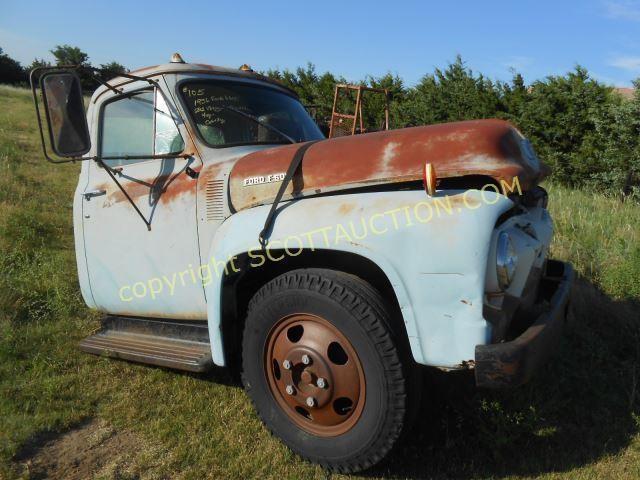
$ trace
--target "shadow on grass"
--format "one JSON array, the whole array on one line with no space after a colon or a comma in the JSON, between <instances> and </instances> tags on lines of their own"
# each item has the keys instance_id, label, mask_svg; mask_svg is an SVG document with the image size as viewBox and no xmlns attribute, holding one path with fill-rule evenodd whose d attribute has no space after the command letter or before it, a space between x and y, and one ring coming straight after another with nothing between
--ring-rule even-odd
<instances>
[{"instance_id":1,"label":"shadow on grass","mask_svg":"<svg viewBox=\"0 0 640 480\"><path fill-rule=\"evenodd\" d=\"M500 392L482 392L474 389L472 376L465 372L461 375L426 373L426 389L416 427L382 465L365 473L366 476L383 476L393 478L465 478L482 476L533 475L549 472L565 472L594 462L606 455L617 453L626 448L639 429L640 403L636 389L640 355L640 303L636 301L614 301L584 279L579 279L574 288L571 307L561 351L529 384L512 391Z\"/></svg>"},{"instance_id":2,"label":"shadow on grass","mask_svg":"<svg viewBox=\"0 0 640 480\"><path fill-rule=\"evenodd\" d=\"M425 371L426 384L421 409L414 428L381 465L361 474L367 477L408 478L467 478L536 475L550 472L565 473L598 461L608 455L615 455L627 448L633 436L640 432L640 401L636 388L640 364L640 303L636 301L615 301L583 279L579 279L574 289L570 313L560 353L526 385L512 391L498 392L476 391L470 372L448 373ZM230 387L241 388L238 372L230 369L217 368L206 374L175 373ZM45 436L34 439L38 445L49 438Z\"/></svg>"}]
</instances>

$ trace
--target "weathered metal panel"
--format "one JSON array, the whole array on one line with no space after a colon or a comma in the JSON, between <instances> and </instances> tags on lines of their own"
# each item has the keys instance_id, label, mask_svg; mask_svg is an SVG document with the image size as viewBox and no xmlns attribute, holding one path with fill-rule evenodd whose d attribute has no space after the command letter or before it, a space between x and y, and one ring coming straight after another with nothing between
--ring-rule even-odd
<instances>
[{"instance_id":1,"label":"weathered metal panel","mask_svg":"<svg viewBox=\"0 0 640 480\"><path fill-rule=\"evenodd\" d=\"M524 139L516 129L507 122L499 120L479 120L418 127L326 140L313 145L306 153L299 175L294 178L287 192L289 196L301 196L377 184L421 180L424 163L429 161L435 168L438 178L445 178L472 175L485 175L512 185L516 176L523 190L530 188L544 177L545 169L528 157L523 145ZM233 206L238 210L271 202L279 187L279 182L247 185L245 180L254 177L264 177L285 172L299 145L290 145L261 151L247 156L236 163L230 177L230 195Z\"/></svg>"},{"instance_id":2,"label":"weathered metal panel","mask_svg":"<svg viewBox=\"0 0 640 480\"><path fill-rule=\"evenodd\" d=\"M82 340L78 347L85 352L187 371L200 372L209 370L212 366L211 353L207 327L203 322L194 323L167 321L130 317L107 316L103 319L100 331Z\"/></svg>"},{"instance_id":3,"label":"weathered metal panel","mask_svg":"<svg viewBox=\"0 0 640 480\"><path fill-rule=\"evenodd\" d=\"M89 308L98 308L92 294L89 274L87 266L85 246L85 240L83 224L84 212L84 199L83 195L87 188L89 181L89 173L90 161L82 161L78 183L74 192L73 205L74 242L79 284L83 299ZM95 113L93 104L90 104L87 114L88 125L90 134L92 138L97 138L98 127L96 121L94 121ZM92 141L91 149L88 154L92 156L96 155L96 142Z\"/></svg>"},{"instance_id":4,"label":"weathered metal panel","mask_svg":"<svg viewBox=\"0 0 640 480\"><path fill-rule=\"evenodd\" d=\"M186 145L185 152L194 152L192 159L150 160L124 165L117 178L144 215L152 224L149 232L123 194L103 169L94 162L85 162L83 168L88 177L84 193L96 191L105 193L82 199L82 224L84 240L84 253L92 297L97 308L112 314L181 319L206 319L206 305L201 281L197 277L197 270L200 263L196 206L197 179L189 177L184 171L187 165L199 170L201 163L184 124L179 122L178 127ZM149 86L143 82L127 84L124 88L125 92ZM101 103L97 103L92 112L95 125ZM95 126L92 139L99 138ZM109 92L105 99L114 94Z\"/></svg>"},{"instance_id":5,"label":"weathered metal panel","mask_svg":"<svg viewBox=\"0 0 640 480\"><path fill-rule=\"evenodd\" d=\"M555 270L561 270L561 276L553 278L547 275L543 278L542 283L544 289L554 293L549 299L549 306L522 335L511 341L489 345L477 345L475 355L475 373L476 383L479 387L490 388L496 388L515 387L528 381L535 371L543 364L557 351L567 311L567 307L574 278L573 270L570 264L550 260L549 264Z\"/></svg>"},{"instance_id":6,"label":"weathered metal panel","mask_svg":"<svg viewBox=\"0 0 640 480\"><path fill-rule=\"evenodd\" d=\"M168 63L159 65L149 66L129 72L131 74L145 78L164 76L170 76L178 74L184 75L205 74L209 79L213 76L233 77L241 79L249 79L268 83L278 87L286 91L291 95L297 98L297 94L282 83L254 71L215 66L206 64L176 63ZM120 88L134 82L134 80L124 77L116 77L108 81L109 85ZM91 102L96 102L101 96L110 90L105 86L100 86L95 92Z\"/></svg>"},{"instance_id":7,"label":"weathered metal panel","mask_svg":"<svg viewBox=\"0 0 640 480\"><path fill-rule=\"evenodd\" d=\"M202 166L197 169L199 174L196 198L196 209L198 221L198 240L203 263L207 262L205 256L208 252L213 238L222 221L233 213L228 198L228 181L231 170L238 159L257 151L268 149L270 146L260 145L248 145L216 149L208 147L200 141L195 133L193 124L185 123L185 128L194 149L199 155L202 161ZM211 73L206 74L190 71L186 71L179 74L166 74L164 78L174 104L183 119L190 118L178 98L177 83L186 78L196 80L211 79ZM216 198L217 205L212 205L211 189L212 185L222 186L222 198L224 205L220 208L220 198ZM243 82L256 82L251 75L243 75ZM216 78L224 79L233 78L222 75ZM172 198L167 196L168 201ZM215 214L211 214L215 210Z\"/></svg>"},{"instance_id":8,"label":"weathered metal panel","mask_svg":"<svg viewBox=\"0 0 640 480\"><path fill-rule=\"evenodd\" d=\"M78 264L82 292L88 304L114 314L187 319L208 317L214 362L224 365L220 324L220 276L207 283L197 276L200 265L212 262L221 265L234 256L258 248L258 234L268 213L268 205L244 210L232 216L229 204L220 207L220 193L229 191L236 209L270 202L281 183L277 182L243 186L246 178L284 173L298 145L273 148L249 146L215 150L201 146L188 125L179 124L187 150L195 155L189 166L200 174L197 180L183 173L188 160L155 160L127 166L119 177L128 193L147 216L153 216L151 233L136 215L124 196L94 162L84 162L77 193L104 188L106 195L74 202ZM278 213L270 244L282 246L288 238L328 228L348 232L324 248L356 253L376 263L387 274L401 307L415 361L425 364L452 368L473 359L475 346L490 341L492 329L482 316L485 289L491 282L490 268L496 219L514 203L493 191L439 192L431 199L421 191L374 192L291 201ZM523 190L532 186L545 174L524 156L520 134L506 122L493 120L421 127L321 142L309 148L300 174L294 178L289 192L300 196L361 186L420 179L424 161L433 162L440 178L464 175L488 175L511 186L516 176ZM182 274L194 280L173 290L164 285L162 291L124 302L119 294L123 286ZM538 243L522 239L524 270L542 262L535 250L547 245L551 235L550 221L543 211L526 219L540 226ZM433 212L427 223L415 217L410 225L399 226L416 204ZM299 244L306 249L315 248L310 238L302 236ZM175 90L177 76L168 76L168 95ZM98 138L95 120L91 122L92 138ZM511 219L500 228L514 228ZM517 295L518 277L511 287ZM184 116L179 103L173 105ZM91 109L92 121L98 113ZM127 83L125 90L136 87Z\"/></svg>"},{"instance_id":9,"label":"weathered metal panel","mask_svg":"<svg viewBox=\"0 0 640 480\"><path fill-rule=\"evenodd\" d=\"M415 360L421 364L454 367L474 358L475 345L489 342L492 330L483 317L483 302L485 279L490 245L496 219L514 204L507 198L492 191L453 192L448 198L441 192L434 198L426 197L422 191L400 191L396 192L377 192L313 198L289 202L279 213L270 238L269 246L282 248L287 238L292 247L300 244L308 249L322 247L358 254L373 261L384 271L393 287L403 315ZM262 206L240 212L227 219L218 229L207 259L220 262L249 251L259 252L257 235L267 215L268 207ZM217 277L206 287L208 302L207 310L214 363L224 365L220 324L221 278ZM320 233L323 229L330 233L328 245ZM419 221L428 218L429 208L434 213L428 222ZM308 237L304 234L313 231L317 233ZM367 227L367 235L363 231L363 225Z\"/></svg>"}]
</instances>

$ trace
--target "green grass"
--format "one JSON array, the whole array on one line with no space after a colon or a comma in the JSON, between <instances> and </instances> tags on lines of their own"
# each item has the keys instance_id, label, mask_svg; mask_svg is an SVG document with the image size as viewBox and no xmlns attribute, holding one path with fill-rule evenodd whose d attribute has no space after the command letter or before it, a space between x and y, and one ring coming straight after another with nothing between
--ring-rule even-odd
<instances>
[{"instance_id":1,"label":"green grass","mask_svg":"<svg viewBox=\"0 0 640 480\"><path fill-rule=\"evenodd\" d=\"M83 305L77 285L71 216L71 204L79 166L46 164L40 153L29 92L0 86L0 479L29 476L19 459L25 446L37 444L40 439L72 428L91 418L99 418L117 430L131 429L141 441L124 472L107 471L100 478L324 478L323 470L300 461L262 427L234 376L222 370L203 376L183 374L80 354L75 344L98 326L97 316ZM574 293L573 310L560 355L527 386L510 393L478 393L469 387L467 377L432 375L418 427L385 463L365 476L404 478L421 477L542 478L640 478L640 403L637 392L640 358L640 206L550 185L551 209L557 225L553 255L572 261L581 276Z\"/></svg>"}]
</instances>

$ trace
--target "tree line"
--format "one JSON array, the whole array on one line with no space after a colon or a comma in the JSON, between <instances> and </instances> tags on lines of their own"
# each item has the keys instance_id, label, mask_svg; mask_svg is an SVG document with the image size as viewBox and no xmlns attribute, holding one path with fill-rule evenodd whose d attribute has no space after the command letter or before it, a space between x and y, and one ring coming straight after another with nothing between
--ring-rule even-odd
<instances>
[{"instance_id":1,"label":"tree line","mask_svg":"<svg viewBox=\"0 0 640 480\"><path fill-rule=\"evenodd\" d=\"M531 140L538 154L553 170L553 178L560 183L574 187L584 187L611 194L622 194L640 199L640 78L634 82L636 89L632 99L623 98L616 90L591 77L587 70L579 66L563 75L550 76L527 84L521 74L514 72L511 81L495 81L473 71L459 58L445 67L426 74L413 86L407 86L399 76L388 74L378 77L369 76L353 83L387 89L390 93L390 128L397 128L471 119L500 118L512 122ZM312 63L294 70L267 70L264 74L281 82L296 92L304 105L314 105L320 122L325 124L331 113L335 83L348 83L346 79L330 72L318 73ZM29 69L49 63L38 59L25 68L0 50L0 83L24 84ZM75 64L91 67L88 55L77 47L62 44L51 51L58 65ZM383 97L373 95L367 97L363 113L367 125L381 126L383 118ZM111 62L98 67L98 73L105 81L126 70L120 63ZM84 89L93 90L99 83L86 72L82 78ZM348 102L341 107L354 109Z\"/></svg>"},{"instance_id":2,"label":"tree line","mask_svg":"<svg viewBox=\"0 0 640 480\"><path fill-rule=\"evenodd\" d=\"M493 81L480 73L472 72L459 57L443 69L438 68L422 77L415 86L406 86L400 77L390 74L379 77L366 77L360 84L389 90L391 96L390 109L391 129L455 121L488 118L501 118L513 123L531 140L540 158L552 167L554 180L573 187L584 187L609 194L640 198L640 79L636 80L633 99L625 98L614 89L593 78L585 68L578 66L564 75L550 76L527 85L522 75L515 72L509 82ZM265 73L296 91L304 103L317 105L322 119L331 115L335 84L347 82L344 78L328 72L318 73L312 64L294 70L270 70ZM373 96L363 112L368 125L381 125L383 112L382 98Z\"/></svg>"},{"instance_id":3,"label":"tree line","mask_svg":"<svg viewBox=\"0 0 640 480\"><path fill-rule=\"evenodd\" d=\"M84 90L91 91L95 90L100 84L96 77L106 81L128 70L121 64L114 61L94 67L90 62L88 54L77 47L66 45L58 45L50 51L55 60L55 65L77 65L84 68L77 70ZM0 84L24 85L28 83L29 72L38 67L47 67L52 66L51 62L36 57L29 65L23 67L21 63L12 58L0 48Z\"/></svg>"}]
</instances>

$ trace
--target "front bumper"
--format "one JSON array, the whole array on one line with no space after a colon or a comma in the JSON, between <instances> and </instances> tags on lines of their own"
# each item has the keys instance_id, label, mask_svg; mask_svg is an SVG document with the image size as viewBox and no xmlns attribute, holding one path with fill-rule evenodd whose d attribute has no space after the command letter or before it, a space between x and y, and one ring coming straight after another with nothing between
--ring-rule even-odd
<instances>
[{"instance_id":1,"label":"front bumper","mask_svg":"<svg viewBox=\"0 0 640 480\"><path fill-rule=\"evenodd\" d=\"M549 260L545 274L541 280L540 291L542 296L549 299L549 305L545 312L538 317L528 329L512 341L486 345L476 345L475 350L475 378L477 387L497 389L517 386L527 382L535 371L548 360L558 347L574 277L573 269L569 263Z\"/></svg>"}]
</instances>

